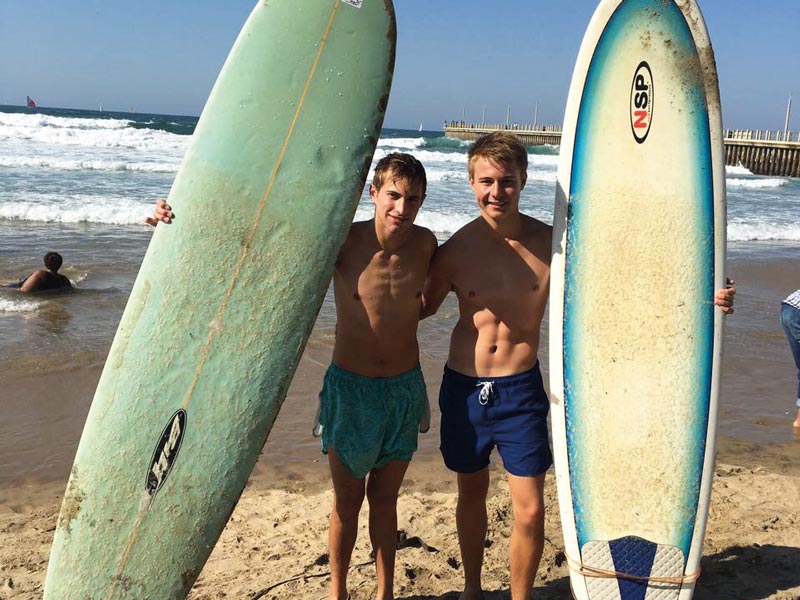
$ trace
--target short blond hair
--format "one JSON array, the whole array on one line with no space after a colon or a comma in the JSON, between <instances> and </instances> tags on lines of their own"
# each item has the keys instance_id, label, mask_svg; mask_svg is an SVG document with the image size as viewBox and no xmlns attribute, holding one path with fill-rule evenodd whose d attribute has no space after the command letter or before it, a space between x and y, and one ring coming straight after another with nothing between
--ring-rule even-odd
<instances>
[{"instance_id":1,"label":"short blond hair","mask_svg":"<svg viewBox=\"0 0 800 600\"><path fill-rule=\"evenodd\" d=\"M528 153L518 136L512 133L503 131L497 131L480 137L468 150L468 170L470 181L474 176L475 164L479 158L484 158L496 164L503 164L518 168L521 176L526 173L528 164Z\"/></svg>"},{"instance_id":2,"label":"short blond hair","mask_svg":"<svg viewBox=\"0 0 800 600\"><path fill-rule=\"evenodd\" d=\"M372 184L379 191L391 173L395 179L402 179L407 180L410 187L420 183L422 189L422 195L425 196L427 184L426 172L420 161L410 154L397 152L393 152L380 159L376 166Z\"/></svg>"}]
</instances>

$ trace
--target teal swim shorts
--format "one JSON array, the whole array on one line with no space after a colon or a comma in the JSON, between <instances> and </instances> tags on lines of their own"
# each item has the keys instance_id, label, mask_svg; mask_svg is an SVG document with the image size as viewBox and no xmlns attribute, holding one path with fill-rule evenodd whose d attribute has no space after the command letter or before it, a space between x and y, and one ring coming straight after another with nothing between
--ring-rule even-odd
<instances>
[{"instance_id":1,"label":"teal swim shorts","mask_svg":"<svg viewBox=\"0 0 800 600\"><path fill-rule=\"evenodd\" d=\"M418 431L427 400L426 387L420 367L393 377L379 378L368 377L349 372L331 364L326 372L320 397L320 409L319 422L322 427L322 451L327 454L329 448L334 448L340 459L353 476L360 479L365 477L372 469L381 467L393 460L409 461L417 448Z\"/></svg>"}]
</instances>

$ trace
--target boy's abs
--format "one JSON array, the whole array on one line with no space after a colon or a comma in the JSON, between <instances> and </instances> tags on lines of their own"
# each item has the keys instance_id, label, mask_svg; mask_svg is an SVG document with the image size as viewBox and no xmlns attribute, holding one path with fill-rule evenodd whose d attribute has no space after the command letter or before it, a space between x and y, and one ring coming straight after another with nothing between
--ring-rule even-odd
<instances>
[{"instance_id":1,"label":"boy's abs","mask_svg":"<svg viewBox=\"0 0 800 600\"><path fill-rule=\"evenodd\" d=\"M335 365L341 369L367 377L392 377L410 371L419 364L419 351L414 327L411 331L399 332L394 335L378 337L365 328L363 335L342 333L341 329L337 331L332 360Z\"/></svg>"},{"instance_id":2,"label":"boy's abs","mask_svg":"<svg viewBox=\"0 0 800 600\"><path fill-rule=\"evenodd\" d=\"M447 364L449 368L468 376L477 377L497 377L514 375L531 369L537 364L539 337L538 330L521 337L513 338L502 324L482 326L480 330L470 324L460 321L453 330Z\"/></svg>"}]
</instances>

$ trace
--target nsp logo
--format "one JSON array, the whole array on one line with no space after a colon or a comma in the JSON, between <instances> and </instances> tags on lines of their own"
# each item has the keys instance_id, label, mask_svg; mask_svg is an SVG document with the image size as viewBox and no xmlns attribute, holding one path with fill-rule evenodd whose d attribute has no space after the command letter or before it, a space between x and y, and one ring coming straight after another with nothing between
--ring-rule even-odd
<instances>
[{"instance_id":1,"label":"nsp logo","mask_svg":"<svg viewBox=\"0 0 800 600\"><path fill-rule=\"evenodd\" d=\"M636 69L633 80L630 97L630 119L633 135L637 142L641 144L645 141L650 131L653 115L654 93L653 78L649 65L646 61L641 61Z\"/></svg>"},{"instance_id":2,"label":"nsp logo","mask_svg":"<svg viewBox=\"0 0 800 600\"><path fill-rule=\"evenodd\" d=\"M179 409L172 416L163 431L158 444L152 457L146 480L146 491L152 497L160 490L173 466L178 454L185 431L187 416L185 410Z\"/></svg>"}]
</instances>

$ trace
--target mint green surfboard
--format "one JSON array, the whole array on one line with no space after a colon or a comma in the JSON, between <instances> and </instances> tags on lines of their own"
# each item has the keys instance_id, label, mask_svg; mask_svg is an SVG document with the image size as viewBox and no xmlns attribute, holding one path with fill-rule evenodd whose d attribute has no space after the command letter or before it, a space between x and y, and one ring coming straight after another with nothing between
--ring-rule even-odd
<instances>
[{"instance_id":1,"label":"mint green surfboard","mask_svg":"<svg viewBox=\"0 0 800 600\"><path fill-rule=\"evenodd\" d=\"M381 128L392 77L396 31L392 0L260 0L232 49L206 105L168 199L177 216L173 225L157 227L128 301L91 406L59 515L45 585L45 600L167 600L184 598L194 583L235 506L281 406L332 275L335 259L355 213Z\"/></svg>"}]
</instances>

